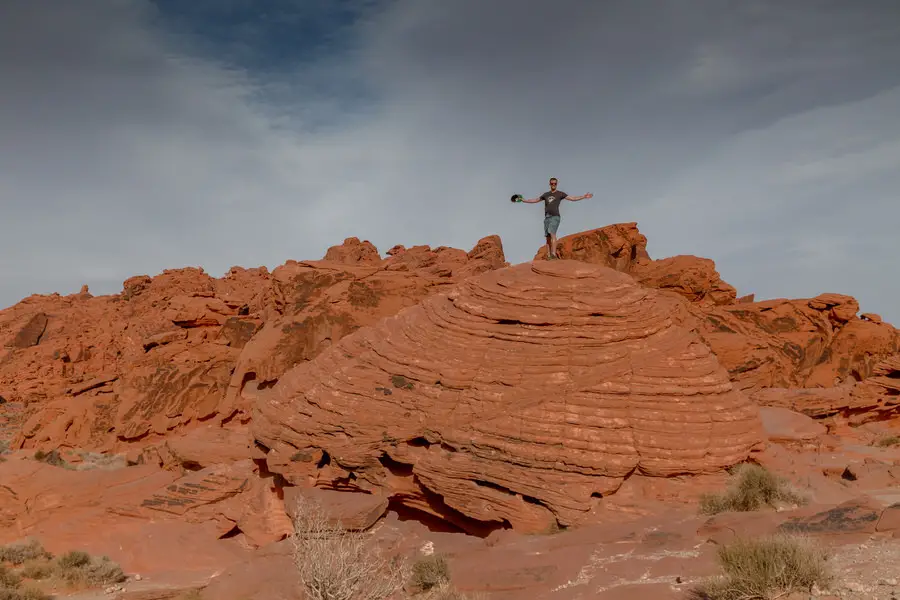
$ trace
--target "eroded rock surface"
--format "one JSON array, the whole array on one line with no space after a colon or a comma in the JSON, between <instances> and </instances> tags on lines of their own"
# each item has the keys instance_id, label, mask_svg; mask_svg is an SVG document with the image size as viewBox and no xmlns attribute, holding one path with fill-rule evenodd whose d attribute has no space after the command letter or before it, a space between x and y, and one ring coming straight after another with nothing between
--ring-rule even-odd
<instances>
[{"instance_id":1,"label":"eroded rock surface","mask_svg":"<svg viewBox=\"0 0 900 600\"><path fill-rule=\"evenodd\" d=\"M483 237L470 252L444 247L433 249L427 246L408 248L396 246L389 250L387 259L379 259L371 243L349 238L341 245L329 249L323 261L289 262L273 271L267 298L270 314L264 325L245 346L236 365L227 390L228 410L223 412L223 418L239 413L244 419L248 416L257 391L271 386L294 365L310 360L346 335L406 308L473 275L507 266L499 236Z\"/></svg>"},{"instance_id":2,"label":"eroded rock surface","mask_svg":"<svg viewBox=\"0 0 900 600\"><path fill-rule=\"evenodd\" d=\"M130 446L154 447L166 455L165 441L205 421L246 430L248 401L256 387L272 385L291 366L310 359L344 335L410 305L466 277L506 265L499 237L490 235L468 252L451 248L395 247L384 260L370 243L351 238L327 251L324 261L289 262L275 270L234 268L220 279L193 268L166 271L156 277L138 276L125 280L121 294L95 297L84 291L68 296L32 296L0 313L0 398L26 405L26 419L12 445L30 449L81 448L104 452L130 452ZM227 449L203 453L208 457L234 454ZM171 452L160 460L168 466ZM231 431L222 438L241 436ZM241 394L249 383L247 397Z\"/></svg>"},{"instance_id":3,"label":"eroded rock surface","mask_svg":"<svg viewBox=\"0 0 900 600\"><path fill-rule=\"evenodd\" d=\"M267 467L295 484L383 493L399 504L453 521L457 514L481 523L509 524L518 529L537 531L575 523L589 511L597 498L614 492L631 473L659 476L714 471L743 460L762 437L756 408L731 384L711 351L693 334L675 324L671 312L678 301L608 267L572 261L534 262L479 275L459 286L341 339L313 360L291 369L273 389L259 395L253 421L254 438L268 449Z\"/></svg>"},{"instance_id":4,"label":"eroded rock surface","mask_svg":"<svg viewBox=\"0 0 900 600\"><path fill-rule=\"evenodd\" d=\"M896 412L898 390L900 355L900 331L871 312L857 315L861 307L853 296L829 293L806 299L779 299L755 301L753 293L738 298L735 288L722 280L712 260L691 256L677 256L653 261L647 252L647 239L639 232L635 223L623 223L570 235L559 240L560 257L608 266L629 274L643 285L658 289L685 300L673 313L679 323L697 332L727 370L736 386L760 399L763 404L788 407L817 417L840 414L862 420L883 419ZM545 259L546 249L541 248L534 259Z\"/></svg>"}]
</instances>

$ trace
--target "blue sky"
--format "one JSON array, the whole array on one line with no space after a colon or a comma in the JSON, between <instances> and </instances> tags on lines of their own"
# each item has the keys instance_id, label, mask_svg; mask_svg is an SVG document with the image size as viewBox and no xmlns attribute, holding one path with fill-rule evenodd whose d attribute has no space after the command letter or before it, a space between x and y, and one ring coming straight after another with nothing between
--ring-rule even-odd
<instances>
[{"instance_id":1,"label":"blue sky","mask_svg":"<svg viewBox=\"0 0 900 600\"><path fill-rule=\"evenodd\" d=\"M900 6L895 2L693 0L689 2L549 0L524 4L517 0L344 0L196 0L85 0L81 2L9 0L0 9L0 209L0 306L32 293L73 293L87 282L94 293L115 293L128 276L191 265L221 276L231 265L275 267L288 259L316 258L349 235L371 240L383 251L395 244L470 247L482 236L499 233L510 261L527 261L542 242L540 206L509 205L510 193L540 194L552 174L570 194L595 193L592 200L564 205L561 235L618 222L638 221L654 258L690 253L714 259L724 279L759 298L812 296L827 291L854 294L863 308L900 324L900 269L896 262L896 228L900 215Z\"/></svg>"}]
</instances>

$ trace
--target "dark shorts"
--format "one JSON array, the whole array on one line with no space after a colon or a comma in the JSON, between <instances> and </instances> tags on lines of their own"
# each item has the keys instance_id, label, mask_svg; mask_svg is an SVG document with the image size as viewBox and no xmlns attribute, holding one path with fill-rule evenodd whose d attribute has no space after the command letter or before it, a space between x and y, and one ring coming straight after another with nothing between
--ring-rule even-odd
<instances>
[{"instance_id":1,"label":"dark shorts","mask_svg":"<svg viewBox=\"0 0 900 600\"><path fill-rule=\"evenodd\" d=\"M560 216L552 215L546 215L544 219L544 235L556 235L560 222Z\"/></svg>"}]
</instances>

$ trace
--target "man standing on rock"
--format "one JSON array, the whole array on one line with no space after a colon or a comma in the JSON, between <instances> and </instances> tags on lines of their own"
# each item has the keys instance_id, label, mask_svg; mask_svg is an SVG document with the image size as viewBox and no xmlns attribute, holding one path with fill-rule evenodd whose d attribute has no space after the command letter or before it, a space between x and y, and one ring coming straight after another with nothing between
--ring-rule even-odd
<instances>
[{"instance_id":1,"label":"man standing on rock","mask_svg":"<svg viewBox=\"0 0 900 600\"><path fill-rule=\"evenodd\" d=\"M564 192L557 190L558 180L554 177L549 180L550 190L542 194L540 197L532 199L522 199L521 202L530 203L537 203L543 201L545 205L544 230L548 247L548 259L557 259L559 258L556 252L557 233L561 218L559 210L560 203L565 199L572 201L579 201L586 198L592 198L593 194L589 192L581 196L569 196Z\"/></svg>"}]
</instances>

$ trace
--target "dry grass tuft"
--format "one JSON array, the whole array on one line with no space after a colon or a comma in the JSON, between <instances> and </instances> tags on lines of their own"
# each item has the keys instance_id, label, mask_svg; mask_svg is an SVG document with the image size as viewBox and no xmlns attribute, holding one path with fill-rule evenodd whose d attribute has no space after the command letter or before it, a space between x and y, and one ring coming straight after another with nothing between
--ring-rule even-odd
<instances>
[{"instance_id":1,"label":"dry grass tuft","mask_svg":"<svg viewBox=\"0 0 900 600\"><path fill-rule=\"evenodd\" d=\"M65 582L71 587L98 586L124 582L127 578L119 565L113 562L107 557L94 557L82 551L71 551L57 558L53 575Z\"/></svg>"},{"instance_id":2,"label":"dry grass tuft","mask_svg":"<svg viewBox=\"0 0 900 600\"><path fill-rule=\"evenodd\" d=\"M408 570L403 560L386 558L368 533L348 531L329 520L325 511L317 502L302 500L297 504L294 522L294 559L303 589L310 600L384 600L401 590L406 579Z\"/></svg>"},{"instance_id":3,"label":"dry grass tuft","mask_svg":"<svg viewBox=\"0 0 900 600\"><path fill-rule=\"evenodd\" d=\"M8 567L0 563L0 600L51 600L51 597L36 589L22 585L22 578Z\"/></svg>"},{"instance_id":4,"label":"dry grass tuft","mask_svg":"<svg viewBox=\"0 0 900 600\"><path fill-rule=\"evenodd\" d=\"M433 588L425 594L419 597L422 600L482 600L486 597L482 594L473 595L465 594L453 588L450 584L445 582Z\"/></svg>"},{"instance_id":5,"label":"dry grass tuft","mask_svg":"<svg viewBox=\"0 0 900 600\"><path fill-rule=\"evenodd\" d=\"M430 555L418 559L412 566L411 584L417 591L428 591L450 581L449 567L445 558L439 555Z\"/></svg>"},{"instance_id":6,"label":"dry grass tuft","mask_svg":"<svg viewBox=\"0 0 900 600\"><path fill-rule=\"evenodd\" d=\"M690 597L694 600L744 600L748 599L773 600L794 592L810 592L815 587L823 588L831 583L832 577L826 564L827 554L813 541L805 537L779 534L757 539L740 539L719 548L718 560L725 573L690 591Z\"/></svg>"},{"instance_id":7,"label":"dry grass tuft","mask_svg":"<svg viewBox=\"0 0 900 600\"><path fill-rule=\"evenodd\" d=\"M0 600L53 600L52 597L37 589L29 587L23 587L18 589L0 588Z\"/></svg>"},{"instance_id":8,"label":"dry grass tuft","mask_svg":"<svg viewBox=\"0 0 900 600\"><path fill-rule=\"evenodd\" d=\"M21 582L21 577L16 573L4 565L0 564L0 589L9 588L15 588L19 586Z\"/></svg>"},{"instance_id":9,"label":"dry grass tuft","mask_svg":"<svg viewBox=\"0 0 900 600\"><path fill-rule=\"evenodd\" d=\"M13 543L5 546L0 546L0 563L7 563L17 567L29 561L38 560L46 560L52 558L52 555L44 549L40 542L34 539L30 539L26 541Z\"/></svg>"},{"instance_id":10,"label":"dry grass tuft","mask_svg":"<svg viewBox=\"0 0 900 600\"><path fill-rule=\"evenodd\" d=\"M94 557L83 551L72 551L55 558L35 539L0 547L0 589L15 589L18 594L33 594L33 591L18 589L18 585L22 579L33 580L52 580L66 585L71 588L81 588L105 585L124 582L127 578L119 565L113 562L107 557ZM3 563L17 567L17 571L10 570ZM34 596L39 599L45 596ZM22 597L27 600L31 597Z\"/></svg>"},{"instance_id":11,"label":"dry grass tuft","mask_svg":"<svg viewBox=\"0 0 900 600\"><path fill-rule=\"evenodd\" d=\"M896 436L887 436L879 439L873 444L877 447L881 447L885 448L900 445L900 437Z\"/></svg>"},{"instance_id":12,"label":"dry grass tuft","mask_svg":"<svg viewBox=\"0 0 900 600\"><path fill-rule=\"evenodd\" d=\"M755 511L767 506L774 507L779 503L801 505L805 503L805 499L788 487L786 480L780 478L763 467L752 463L739 465L733 472L733 479L727 491L720 495L704 495L700 501L700 513L710 515L728 511Z\"/></svg>"}]
</instances>

